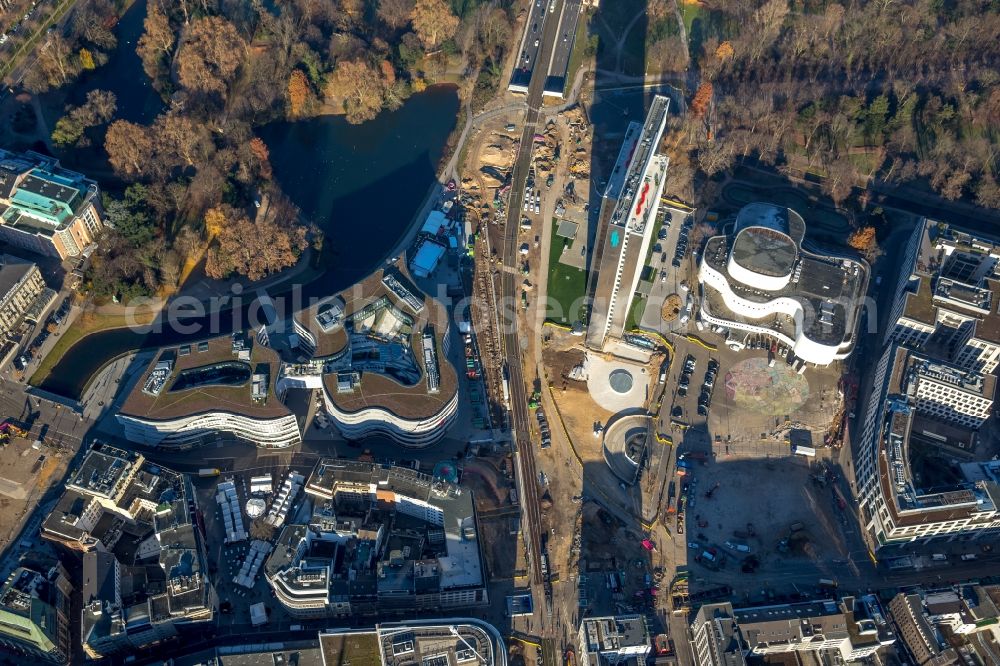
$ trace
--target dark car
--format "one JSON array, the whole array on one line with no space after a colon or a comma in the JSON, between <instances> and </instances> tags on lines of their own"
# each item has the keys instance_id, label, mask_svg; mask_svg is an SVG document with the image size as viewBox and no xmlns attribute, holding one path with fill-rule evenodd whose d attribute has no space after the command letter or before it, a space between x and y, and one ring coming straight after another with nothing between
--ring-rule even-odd
<instances>
[{"instance_id":1,"label":"dark car","mask_svg":"<svg viewBox=\"0 0 1000 666\"><path fill-rule=\"evenodd\" d=\"M677 405L672 409L671 414L672 417L681 417L683 414L683 410L681 406Z\"/></svg>"},{"instance_id":2,"label":"dark car","mask_svg":"<svg viewBox=\"0 0 1000 666\"><path fill-rule=\"evenodd\" d=\"M682 397L687 395L688 386L686 384L682 384L678 386L678 392L677 390L678 395Z\"/></svg>"},{"instance_id":3,"label":"dark car","mask_svg":"<svg viewBox=\"0 0 1000 666\"><path fill-rule=\"evenodd\" d=\"M676 268L681 266L681 260L679 257L675 257L672 262L672 266Z\"/></svg>"},{"instance_id":4,"label":"dark car","mask_svg":"<svg viewBox=\"0 0 1000 666\"><path fill-rule=\"evenodd\" d=\"M660 262L662 263L665 263L667 258L667 256L665 252L661 254Z\"/></svg>"},{"instance_id":5,"label":"dark car","mask_svg":"<svg viewBox=\"0 0 1000 666\"><path fill-rule=\"evenodd\" d=\"M708 405L704 404L699 404L697 409L697 413L701 416L708 416Z\"/></svg>"},{"instance_id":6,"label":"dark car","mask_svg":"<svg viewBox=\"0 0 1000 666\"><path fill-rule=\"evenodd\" d=\"M653 253L658 253L662 251L662 247L660 243L656 243L653 248Z\"/></svg>"}]
</instances>

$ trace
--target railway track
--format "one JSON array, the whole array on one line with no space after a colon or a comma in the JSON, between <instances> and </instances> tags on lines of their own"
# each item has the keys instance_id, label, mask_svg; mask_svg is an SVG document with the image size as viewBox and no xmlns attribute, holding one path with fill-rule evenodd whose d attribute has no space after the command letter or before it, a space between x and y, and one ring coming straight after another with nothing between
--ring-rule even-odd
<instances>
[{"instance_id":1,"label":"railway track","mask_svg":"<svg viewBox=\"0 0 1000 666\"><path fill-rule=\"evenodd\" d=\"M511 410L511 431L515 446L523 515L524 534L527 542L532 583L544 584L541 564L542 540L538 477L534 456L534 445L530 437L530 421L521 355L521 347L517 321L516 266L518 259L517 241L525 187L530 166L534 135L538 121L546 73L546 67L535 66L529 86L526 101L528 107L513 170L502 254L503 270L500 277L504 356L508 370ZM557 40L558 22L546 20L543 25L542 45L537 63L548 63ZM559 0L552 15L561 15L563 0Z\"/></svg>"}]
</instances>

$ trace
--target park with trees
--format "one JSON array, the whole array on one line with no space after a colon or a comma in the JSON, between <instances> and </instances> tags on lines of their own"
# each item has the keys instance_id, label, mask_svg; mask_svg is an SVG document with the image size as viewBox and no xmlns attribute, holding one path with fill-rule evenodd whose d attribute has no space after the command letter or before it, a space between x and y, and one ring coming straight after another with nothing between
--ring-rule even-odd
<instances>
[{"instance_id":1,"label":"park with trees","mask_svg":"<svg viewBox=\"0 0 1000 666\"><path fill-rule=\"evenodd\" d=\"M134 48L151 85L163 100L162 111L148 123L117 117L114 92L92 90L81 105L68 105L52 129L51 146L71 165L77 152L91 157L96 149L106 158L110 173L97 175L106 193L105 205L112 223L93 258L89 280L95 296L123 298L172 294L200 261L207 277L264 279L294 264L317 235L273 180L267 146L254 134L257 127L277 120L305 118L319 114L341 114L350 123L363 123L386 109L397 109L411 94L437 82L456 82L467 100L475 92L490 97L499 85L503 59L511 41L512 2L472 0L277 0L146 0L142 34ZM91 69L102 66L116 46L114 19L131 4L123 0L82 0L80 11L67 30L54 35L25 84L29 90L61 99ZM248 239L263 239L267 244L254 249ZM264 212L256 206L264 199L269 203Z\"/></svg>"}]
</instances>

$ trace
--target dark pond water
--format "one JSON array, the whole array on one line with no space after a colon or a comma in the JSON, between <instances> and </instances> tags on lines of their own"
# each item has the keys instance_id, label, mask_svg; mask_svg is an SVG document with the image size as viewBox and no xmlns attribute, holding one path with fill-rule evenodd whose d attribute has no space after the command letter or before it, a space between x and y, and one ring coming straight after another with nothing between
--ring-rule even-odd
<instances>
[{"instance_id":1,"label":"dark pond water","mask_svg":"<svg viewBox=\"0 0 1000 666\"><path fill-rule=\"evenodd\" d=\"M382 114L361 126L348 125L342 118L327 116L295 122L278 122L258 129L271 150L271 160L278 182L308 218L320 226L326 234L320 261L325 273L299 290L302 299L327 295L355 283L386 258L406 232L434 177L446 140L455 125L459 105L456 91L449 87L433 87L410 98L400 109ZM247 325L252 297L244 296L241 309L212 318L186 319L186 333L170 327L144 335L124 328L96 333L81 340L66 353L40 388L77 399L91 376L106 362L130 350L168 345L227 333ZM109 63L131 73L123 79L97 81L97 71L86 85L115 90L125 117L149 123L160 108L149 99L150 88L136 56L117 53ZM137 3L120 22L119 50L133 51L144 17L144 3ZM133 40L126 35L138 25ZM138 96L133 104L132 91Z\"/></svg>"},{"instance_id":2,"label":"dark pond water","mask_svg":"<svg viewBox=\"0 0 1000 666\"><path fill-rule=\"evenodd\" d=\"M151 84L143 69L141 61L135 51L136 45L144 30L143 22L146 16L146 0L138 0L132 4L119 21L114 30L118 43L116 50L110 54L108 62L103 66L87 74L69 95L69 103L82 104L88 92L97 89L108 90L116 94L117 100L116 118L149 125L164 107L162 100Z\"/></svg>"}]
</instances>

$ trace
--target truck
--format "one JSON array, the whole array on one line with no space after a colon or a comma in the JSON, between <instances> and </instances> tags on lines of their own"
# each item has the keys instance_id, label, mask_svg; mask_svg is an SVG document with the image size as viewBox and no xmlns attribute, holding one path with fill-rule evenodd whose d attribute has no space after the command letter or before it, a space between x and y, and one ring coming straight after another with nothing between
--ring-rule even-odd
<instances>
[{"instance_id":1,"label":"truck","mask_svg":"<svg viewBox=\"0 0 1000 666\"><path fill-rule=\"evenodd\" d=\"M217 468L201 468L198 472L198 476L202 478L207 478L216 477L221 474L221 470Z\"/></svg>"},{"instance_id":2,"label":"truck","mask_svg":"<svg viewBox=\"0 0 1000 666\"><path fill-rule=\"evenodd\" d=\"M746 554L749 554L751 549L748 545L743 543L726 541L725 544L726 547L734 551Z\"/></svg>"}]
</instances>

